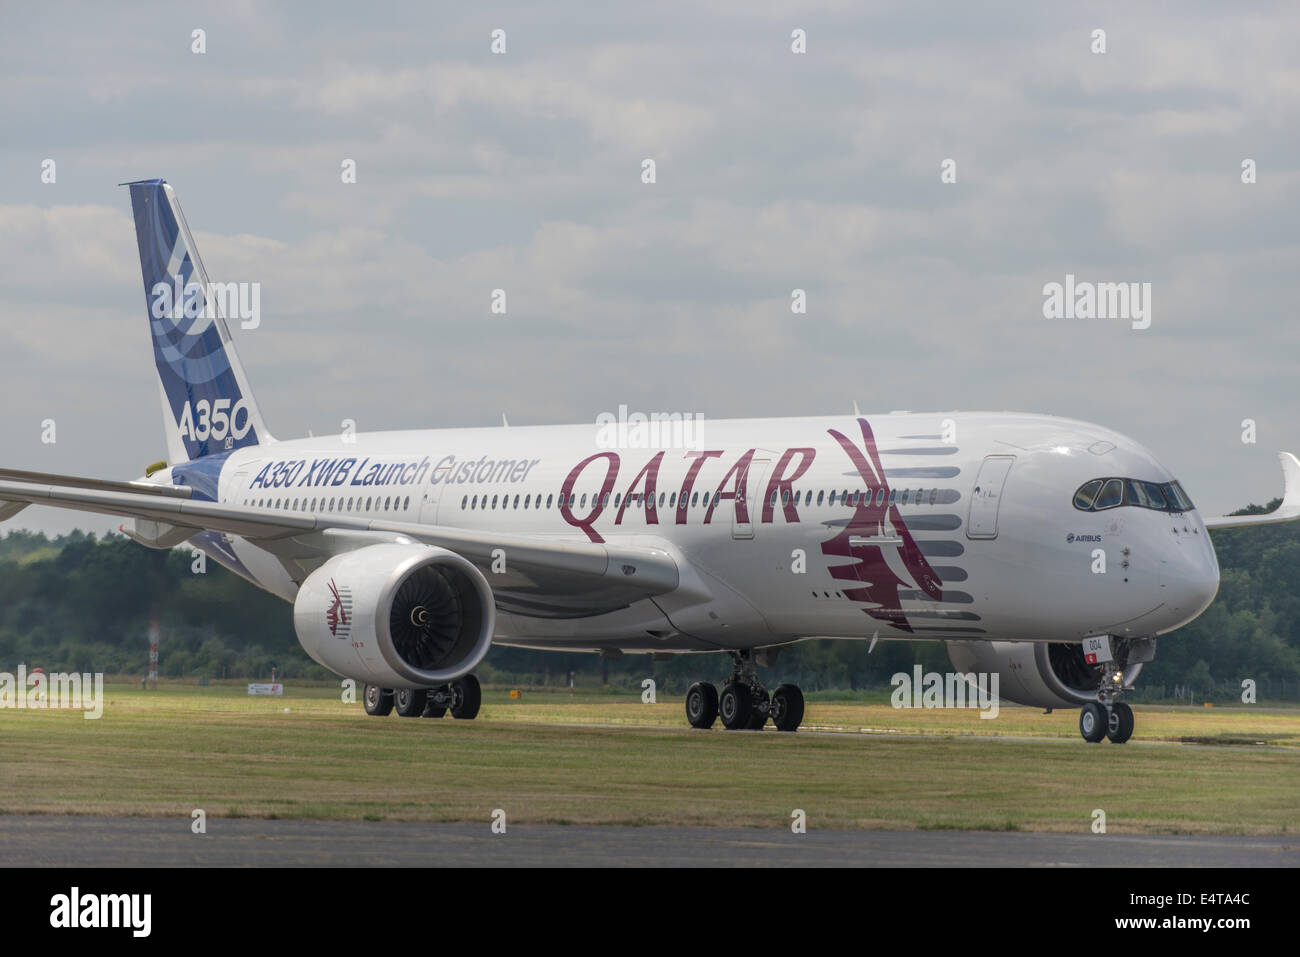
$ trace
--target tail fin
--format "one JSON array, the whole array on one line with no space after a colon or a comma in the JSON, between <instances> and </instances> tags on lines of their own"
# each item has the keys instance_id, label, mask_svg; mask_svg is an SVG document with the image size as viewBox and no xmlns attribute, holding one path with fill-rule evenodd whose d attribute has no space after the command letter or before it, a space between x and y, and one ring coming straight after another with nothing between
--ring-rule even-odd
<instances>
[{"instance_id":1,"label":"tail fin","mask_svg":"<svg viewBox=\"0 0 1300 957\"><path fill-rule=\"evenodd\" d=\"M234 284L211 285L174 192L163 179L129 182L133 213L154 350L164 407L164 421L169 459L173 464L224 451L271 441L233 346L223 309L223 296L237 290Z\"/></svg>"}]
</instances>

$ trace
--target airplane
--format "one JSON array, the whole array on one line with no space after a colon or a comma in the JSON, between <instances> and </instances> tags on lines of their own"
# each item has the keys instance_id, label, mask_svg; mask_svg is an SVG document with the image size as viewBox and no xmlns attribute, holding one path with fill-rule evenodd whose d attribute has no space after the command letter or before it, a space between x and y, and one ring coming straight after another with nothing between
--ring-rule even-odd
<instances>
[{"instance_id":1,"label":"airplane","mask_svg":"<svg viewBox=\"0 0 1300 957\"><path fill-rule=\"evenodd\" d=\"M727 652L734 669L722 688L696 681L684 698L687 721L696 728L797 730L805 702L796 684L767 689L758 675L790 643L811 638L945 641L953 665L966 679L997 674L1002 698L1046 709L1077 707L1082 738L1123 744L1134 731L1134 712L1121 698L1155 654L1157 638L1197 618L1216 596L1220 573L1208 530L1300 519L1300 459L1281 452L1285 492L1279 509L1264 515L1203 518L1174 476L1137 442L1102 426L1055 416L1006 412L892 413L683 422L681 417L625 417L617 423L377 432L278 440L268 431L173 188L161 178L129 183L168 454L131 482L0 470L0 521L33 503L124 517L123 533L154 549L189 545L293 606L296 637L311 659L362 684L367 714L473 719L481 706L481 689L474 672L492 644L619 655Z\"/></svg>"}]
</instances>

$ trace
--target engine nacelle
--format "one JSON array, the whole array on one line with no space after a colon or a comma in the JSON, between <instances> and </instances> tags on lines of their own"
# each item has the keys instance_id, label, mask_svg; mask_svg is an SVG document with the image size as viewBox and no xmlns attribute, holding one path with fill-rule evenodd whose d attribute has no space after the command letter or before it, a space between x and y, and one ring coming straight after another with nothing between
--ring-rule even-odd
<instances>
[{"instance_id":1,"label":"engine nacelle","mask_svg":"<svg viewBox=\"0 0 1300 957\"><path fill-rule=\"evenodd\" d=\"M990 641L947 641L948 653L955 670L964 673L974 672L999 675L999 698L1017 703L1044 708L1077 707L1097 700L1102 677L1093 666L1085 662L1081 643L1067 643ZM1130 686L1142 669L1142 662L1127 664L1123 669L1123 686Z\"/></svg>"},{"instance_id":2,"label":"engine nacelle","mask_svg":"<svg viewBox=\"0 0 1300 957\"><path fill-rule=\"evenodd\" d=\"M343 676L387 688L425 688L439 686L468 673L483 659L490 647L495 627L495 602L489 583L473 564L453 552L431 546L395 543L370 545L331 558L304 581L294 603L294 626L301 645L315 661Z\"/></svg>"}]
</instances>

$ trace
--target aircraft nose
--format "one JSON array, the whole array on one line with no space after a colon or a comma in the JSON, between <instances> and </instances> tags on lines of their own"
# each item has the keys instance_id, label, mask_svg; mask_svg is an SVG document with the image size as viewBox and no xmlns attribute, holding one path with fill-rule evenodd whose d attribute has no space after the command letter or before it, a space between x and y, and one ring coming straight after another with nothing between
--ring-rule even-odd
<instances>
[{"instance_id":1,"label":"aircraft nose","mask_svg":"<svg viewBox=\"0 0 1300 957\"><path fill-rule=\"evenodd\" d=\"M1168 604L1188 621L1200 615L1212 603L1217 593L1220 579L1217 561L1207 530L1200 529L1192 541L1181 542L1165 569L1164 580Z\"/></svg>"}]
</instances>

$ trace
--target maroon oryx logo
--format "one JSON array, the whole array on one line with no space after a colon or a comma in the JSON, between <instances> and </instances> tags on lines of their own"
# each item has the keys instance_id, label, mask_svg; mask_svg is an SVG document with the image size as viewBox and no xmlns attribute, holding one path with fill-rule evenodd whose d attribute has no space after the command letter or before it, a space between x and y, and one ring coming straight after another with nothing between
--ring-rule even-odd
<instances>
[{"instance_id":1,"label":"maroon oryx logo","mask_svg":"<svg viewBox=\"0 0 1300 957\"><path fill-rule=\"evenodd\" d=\"M346 638L350 628L348 613L351 602L350 590L344 587L341 591L332 578L328 586L333 598L326 614L327 623L332 635L341 638Z\"/></svg>"},{"instance_id":2,"label":"maroon oryx logo","mask_svg":"<svg viewBox=\"0 0 1300 957\"><path fill-rule=\"evenodd\" d=\"M828 431L848 455L866 486L856 501L854 514L838 536L822 544L822 554L856 559L852 562L830 567L832 577L859 585L842 590L847 598L876 606L864 609L865 613L909 633L913 630L901 606L899 589L909 587L891 568L884 558L883 549L887 544L896 548L904 566L918 588L933 600L942 600L942 583L919 549L891 497L872 431L866 419L859 418L866 453L834 428Z\"/></svg>"}]
</instances>

